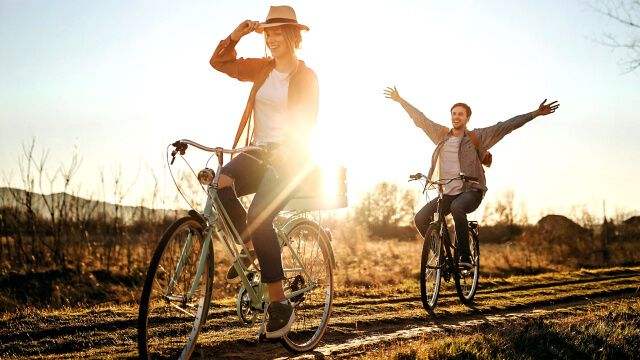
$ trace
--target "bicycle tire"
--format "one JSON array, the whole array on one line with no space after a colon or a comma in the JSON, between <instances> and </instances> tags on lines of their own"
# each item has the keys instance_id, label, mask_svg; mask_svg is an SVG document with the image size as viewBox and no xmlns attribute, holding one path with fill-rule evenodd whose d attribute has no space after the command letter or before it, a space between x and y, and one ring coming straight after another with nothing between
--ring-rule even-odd
<instances>
[{"instance_id":1,"label":"bicycle tire","mask_svg":"<svg viewBox=\"0 0 640 360\"><path fill-rule=\"evenodd\" d=\"M420 279L421 300L424 308L429 312L433 311L437 303L441 281L442 264L443 260L442 253L442 240L437 226L430 225L427 230L425 235L424 240L421 258Z\"/></svg>"},{"instance_id":2,"label":"bicycle tire","mask_svg":"<svg viewBox=\"0 0 640 360\"><path fill-rule=\"evenodd\" d=\"M329 238L319 225L313 221L305 220L293 226L287 234L290 244L282 249L283 266L285 277L283 284L286 293L300 289L311 283L318 283L315 288L290 300L294 306L296 318L289 333L280 339L283 346L293 353L305 352L315 348L326 331L331 313L334 290L333 279L333 261L331 245ZM297 261L293 255L294 249L308 272L301 271Z\"/></svg>"},{"instance_id":3,"label":"bicycle tire","mask_svg":"<svg viewBox=\"0 0 640 360\"><path fill-rule=\"evenodd\" d=\"M465 304L470 304L473 300L475 296L479 279L480 271L480 261L479 242L477 234L469 228L469 244L472 262L472 267L468 270L458 270L458 276L453 277L457 294L461 302Z\"/></svg>"},{"instance_id":4,"label":"bicycle tire","mask_svg":"<svg viewBox=\"0 0 640 360\"><path fill-rule=\"evenodd\" d=\"M188 295L196 274L205 239L202 224L190 215L177 220L166 230L157 246L150 263L140 301L138 321L138 349L140 358L147 359L154 357L188 359L194 351L197 339L206 320L213 288L213 248L210 241L205 264L194 293L190 299ZM177 281L170 282L178 272ZM182 257L184 266L178 265Z\"/></svg>"}]
</instances>

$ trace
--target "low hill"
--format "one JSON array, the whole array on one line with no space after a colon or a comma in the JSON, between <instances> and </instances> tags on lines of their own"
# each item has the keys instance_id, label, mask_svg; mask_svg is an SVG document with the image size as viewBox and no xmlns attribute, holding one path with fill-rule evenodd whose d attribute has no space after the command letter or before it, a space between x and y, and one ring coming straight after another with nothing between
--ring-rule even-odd
<instances>
[{"instance_id":1,"label":"low hill","mask_svg":"<svg viewBox=\"0 0 640 360\"><path fill-rule=\"evenodd\" d=\"M9 187L0 187L0 209L4 208L15 209L21 212L26 212L27 208L26 204L30 201L32 210L39 218L50 218L50 208L55 209L56 216L63 212L73 217L87 218L92 219L113 219L116 215L116 210L120 219L127 223L139 218L141 214L148 218L160 218L168 213L174 213L181 210L154 209L141 206L131 206L119 205L107 202L84 198L65 193L57 193L45 195L42 194Z\"/></svg>"}]
</instances>

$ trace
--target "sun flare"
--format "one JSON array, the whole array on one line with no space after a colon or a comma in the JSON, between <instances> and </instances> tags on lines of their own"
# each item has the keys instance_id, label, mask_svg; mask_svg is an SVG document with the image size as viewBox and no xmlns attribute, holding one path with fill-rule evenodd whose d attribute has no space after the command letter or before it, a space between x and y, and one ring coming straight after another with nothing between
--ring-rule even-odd
<instances>
[{"instance_id":1,"label":"sun flare","mask_svg":"<svg viewBox=\"0 0 640 360\"><path fill-rule=\"evenodd\" d=\"M322 178L321 189L317 189L322 193L316 195L321 197L328 203L336 202L340 203L343 197L346 207L346 195L347 191L346 184L346 169L340 160L340 156L339 149L334 146L328 146L318 139L325 139L330 138L317 131L312 138L309 144L313 160L318 168Z\"/></svg>"}]
</instances>

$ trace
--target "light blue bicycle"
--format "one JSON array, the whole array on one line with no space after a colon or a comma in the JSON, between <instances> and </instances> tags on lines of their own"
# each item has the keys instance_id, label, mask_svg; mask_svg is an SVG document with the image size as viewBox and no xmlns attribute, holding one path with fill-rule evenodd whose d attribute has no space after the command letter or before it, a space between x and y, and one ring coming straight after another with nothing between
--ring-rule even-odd
<instances>
[{"instance_id":1,"label":"light blue bicycle","mask_svg":"<svg viewBox=\"0 0 640 360\"><path fill-rule=\"evenodd\" d=\"M266 308L269 302L266 285L260 281L260 270L257 262L246 268L240 257L241 249L246 249L221 204L217 194L217 185L224 154L234 154L251 150L266 151L262 148L254 146L231 150L219 148L209 148L188 140L181 140L172 144L171 165L177 155L183 156L189 145L213 153L218 159L218 170L204 169L198 173L198 180L206 188L207 200L203 213L191 209L188 216L178 219L166 230L157 247L150 263L140 302L138 325L138 349L141 358L165 357L187 359L193 352L199 335L208 317L214 316L208 311L213 290L214 255L213 240L219 241L240 275L241 284L236 303L236 311L241 321L248 324L259 323L258 338L264 338ZM346 188L345 173L341 172L340 191L332 198L323 197L321 202L314 194L305 196L302 189L273 223L280 242L285 278L283 282L286 296L294 306L296 319L289 333L279 341L292 352L305 352L317 346L327 327L332 308L334 290L333 275L335 265L330 232L311 217L312 210L346 207ZM211 331L225 331L214 327Z\"/></svg>"}]
</instances>

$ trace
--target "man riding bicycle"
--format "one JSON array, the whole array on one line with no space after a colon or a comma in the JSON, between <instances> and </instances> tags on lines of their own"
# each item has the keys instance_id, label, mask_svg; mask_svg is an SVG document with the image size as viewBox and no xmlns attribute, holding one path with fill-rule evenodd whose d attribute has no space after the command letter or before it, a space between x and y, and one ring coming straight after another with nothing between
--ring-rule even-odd
<instances>
[{"instance_id":1,"label":"man riding bicycle","mask_svg":"<svg viewBox=\"0 0 640 360\"><path fill-rule=\"evenodd\" d=\"M421 128L436 146L431 159L431 166L427 177L432 180L454 178L463 173L467 176L479 179L477 183L455 180L444 186L443 214L452 214L454 220L459 258L459 266L466 268L472 267L469 246L469 235L467 229L467 214L477 209L487 191L486 182L482 165L488 150L509 133L537 117L553 113L560 106L556 101L546 104L546 98L535 111L520 115L494 125L469 131L466 127L471 115L471 108L465 103L455 103L451 109L451 129L434 122L400 96L396 88L387 87L384 91L385 97L400 103L412 119L417 127ZM436 210L437 198L427 204L415 215L414 220L418 230L423 238Z\"/></svg>"}]
</instances>

